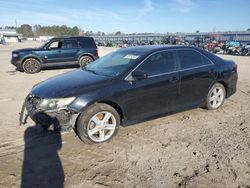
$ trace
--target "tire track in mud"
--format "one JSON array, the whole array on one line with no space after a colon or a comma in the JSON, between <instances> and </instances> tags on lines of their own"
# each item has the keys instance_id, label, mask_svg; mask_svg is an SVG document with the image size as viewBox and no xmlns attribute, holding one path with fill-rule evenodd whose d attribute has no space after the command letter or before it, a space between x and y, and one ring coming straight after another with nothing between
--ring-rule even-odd
<instances>
[{"instance_id":1,"label":"tire track in mud","mask_svg":"<svg viewBox=\"0 0 250 188\"><path fill-rule=\"evenodd\" d=\"M129 128L129 132L125 129L121 128L119 132L113 140L109 143L105 143L100 146L96 146L94 145L90 147L84 146L86 160L90 160L89 168L81 168L79 167L78 171L84 174L92 174L90 177L90 175L82 179L81 180L80 175L73 174L71 169L67 175L67 179L72 179L70 178L77 179L83 181L89 181L93 182L93 185L101 183L102 185L104 182L107 186L120 187L124 187L124 182L128 181L121 177L125 176L127 175L130 162L131 159L128 156L128 152L134 151L134 148L140 147L141 143L146 143L151 144L156 142L155 136L152 136L145 138L145 134L148 134L145 131L145 126L143 127L134 127ZM111 169L108 176L101 170L102 168ZM77 164L81 166L86 166L78 163L82 163L79 157L76 161ZM101 150L102 155L98 155L95 150ZM91 158L95 155L95 159L92 164L90 159ZM137 160L135 159L133 164L135 164ZM128 166L125 169L124 166ZM121 174L118 176L115 174ZM76 171L75 168L73 171ZM82 151L79 152L82 153Z\"/></svg>"},{"instance_id":2,"label":"tire track in mud","mask_svg":"<svg viewBox=\"0 0 250 188\"><path fill-rule=\"evenodd\" d=\"M29 135L29 138L26 139L26 143L25 144L23 138L21 139L9 140L5 140L5 142L0 144L0 158L3 157L13 155L24 152L24 148L29 149L34 149L31 147L40 147L39 146L39 142L42 140L46 140L48 144L58 144L57 142L51 143L48 141L54 137L54 134L46 131L43 131L42 128L37 128L36 132ZM36 146L35 145L34 143L38 143ZM31 144L32 142L32 146Z\"/></svg>"},{"instance_id":3,"label":"tire track in mud","mask_svg":"<svg viewBox=\"0 0 250 188\"><path fill-rule=\"evenodd\" d=\"M209 156L211 157L205 156L201 153L203 152L198 152L200 158L205 161L210 160L204 164L206 165L201 165L197 170L198 174L194 173L196 175L183 176L182 179L178 185L181 187L185 187L190 182L197 177L202 178L204 179L203 175L204 175L211 172L210 168L210 164L211 162L213 167L212 169L212 173L214 173L214 169L217 170L222 169L219 165L219 163L225 164L226 160L218 159L218 157L215 161L210 158L215 158L219 155L216 154L212 155ZM212 146L213 147L220 143L218 142L222 139L213 140L213 137L209 137L209 135L207 131L208 129L204 131L205 139L201 139L200 142L207 142L207 139L212 140L211 144L207 144L208 148ZM147 132L148 128L147 126L146 131L142 131L142 133L137 133L132 136L133 138L130 137L126 139L128 141L136 139L140 139L139 143L141 142L141 136L145 136ZM231 177L234 183L236 181L238 177L237 172L232 168L234 167L231 167L227 170L230 175L229 176L230 179ZM163 144L163 147L168 147L172 144L176 142L176 146L177 144L178 146L181 141L181 140L177 138L176 140L170 140L167 144ZM243 116L240 112L239 116L243 118L243 122L240 118L237 124L241 126L245 123L244 118L245 114L243 112ZM152 134L146 138L148 139L146 140L154 141L158 138L159 134L157 137L152 136ZM188 142L187 140L183 140L184 143L187 143L186 147L188 147L192 144L195 148L196 144ZM220 150L216 153L221 153L222 156L230 154L230 152L226 152L225 154L222 154ZM232 120L228 120L229 122L233 122L235 121L235 117L231 117ZM137 164L140 159L140 158L133 162L133 164ZM196 152L193 152L194 155L198 155L196 150ZM212 180L209 178L206 180L208 182ZM210 131L210 135L214 134ZM145 139L143 139L144 145L145 143ZM135 146L131 148L135 148L137 146ZM230 163L230 159L228 163L229 165ZM182 121L182 116L181 115L181 119ZM180 123L183 121L179 122L176 123ZM184 118L186 119L185 115ZM149 128L152 129L152 127ZM155 143L154 146L156 146ZM207 150L211 150L211 148L210 149ZM247 155L247 150L246 153ZM234 153L236 152L231 152Z\"/></svg>"},{"instance_id":4,"label":"tire track in mud","mask_svg":"<svg viewBox=\"0 0 250 188\"><path fill-rule=\"evenodd\" d=\"M5 157L11 155L15 155L19 153L23 152L24 148L24 145L20 144L19 145L15 143L7 142L8 143L4 143L0 145L0 158L3 157Z\"/></svg>"}]
</instances>

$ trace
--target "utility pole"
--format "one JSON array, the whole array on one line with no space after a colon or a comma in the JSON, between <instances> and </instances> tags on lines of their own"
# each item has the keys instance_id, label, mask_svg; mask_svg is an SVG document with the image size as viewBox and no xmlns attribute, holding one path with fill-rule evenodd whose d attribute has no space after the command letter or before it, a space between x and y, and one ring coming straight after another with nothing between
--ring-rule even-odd
<instances>
[{"instance_id":1,"label":"utility pole","mask_svg":"<svg viewBox=\"0 0 250 188\"><path fill-rule=\"evenodd\" d=\"M17 29L17 20L15 18L15 26Z\"/></svg>"}]
</instances>

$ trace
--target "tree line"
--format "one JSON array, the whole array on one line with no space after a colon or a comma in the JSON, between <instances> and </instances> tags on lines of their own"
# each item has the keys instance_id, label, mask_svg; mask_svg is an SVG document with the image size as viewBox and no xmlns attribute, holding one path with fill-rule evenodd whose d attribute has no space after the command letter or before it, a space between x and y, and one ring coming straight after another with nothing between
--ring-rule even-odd
<instances>
[{"instance_id":1,"label":"tree line","mask_svg":"<svg viewBox=\"0 0 250 188\"><path fill-rule=\"evenodd\" d=\"M80 30L79 28L75 26L73 27L69 27L65 25L59 26L54 25L52 26L47 26L35 25L33 28L31 25L27 24L20 25L22 26L16 28L17 33L23 34L23 37L29 37L48 36L52 36L67 35L76 36L80 35Z\"/></svg>"},{"instance_id":2,"label":"tree line","mask_svg":"<svg viewBox=\"0 0 250 188\"><path fill-rule=\"evenodd\" d=\"M20 27L6 26L5 29L16 29L17 33L22 34L24 38L25 37L30 37L49 36L61 36L65 35L76 36L91 36L95 35L100 36L104 36L105 34L104 32L100 32L86 31L82 30L78 27L77 26L71 27L69 27L65 25L57 26L59 25L47 26L35 25L32 27L31 25L27 24L22 24Z\"/></svg>"},{"instance_id":3,"label":"tree line","mask_svg":"<svg viewBox=\"0 0 250 188\"><path fill-rule=\"evenodd\" d=\"M65 25L59 26L58 25L48 26L35 25L32 27L31 25L27 24L23 24L19 27L10 26L0 27L0 29L15 29L17 32L18 33L23 35L23 37L30 37L49 36L61 36L65 35L76 36L96 36L115 35L123 35L124 33L120 31L119 31L112 33L105 34L105 33L100 31L96 32L90 31L85 31L80 28L76 26L72 27L69 27ZM146 33L130 33L130 35L137 34L150 34L152 33L148 33L144 32Z\"/></svg>"}]
</instances>

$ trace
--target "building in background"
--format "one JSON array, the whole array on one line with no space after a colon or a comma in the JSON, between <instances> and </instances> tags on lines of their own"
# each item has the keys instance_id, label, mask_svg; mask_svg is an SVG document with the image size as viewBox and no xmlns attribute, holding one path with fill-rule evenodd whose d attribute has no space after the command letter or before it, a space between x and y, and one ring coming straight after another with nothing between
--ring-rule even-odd
<instances>
[{"instance_id":1,"label":"building in background","mask_svg":"<svg viewBox=\"0 0 250 188\"><path fill-rule=\"evenodd\" d=\"M4 41L5 43L20 42L22 37L22 34L19 34L15 31L17 30L0 30L0 41Z\"/></svg>"}]
</instances>

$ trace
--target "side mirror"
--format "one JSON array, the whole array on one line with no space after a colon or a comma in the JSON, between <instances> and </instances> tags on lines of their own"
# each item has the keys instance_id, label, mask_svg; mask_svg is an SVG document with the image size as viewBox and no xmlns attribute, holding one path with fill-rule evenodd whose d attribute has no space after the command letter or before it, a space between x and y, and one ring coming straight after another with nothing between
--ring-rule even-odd
<instances>
[{"instance_id":1,"label":"side mirror","mask_svg":"<svg viewBox=\"0 0 250 188\"><path fill-rule=\"evenodd\" d=\"M49 45L43 48L46 50L50 50L51 49Z\"/></svg>"},{"instance_id":2,"label":"side mirror","mask_svg":"<svg viewBox=\"0 0 250 188\"><path fill-rule=\"evenodd\" d=\"M136 70L131 73L133 74L131 74L135 81L136 80L142 80L147 78L148 76L144 71L140 70Z\"/></svg>"}]
</instances>

